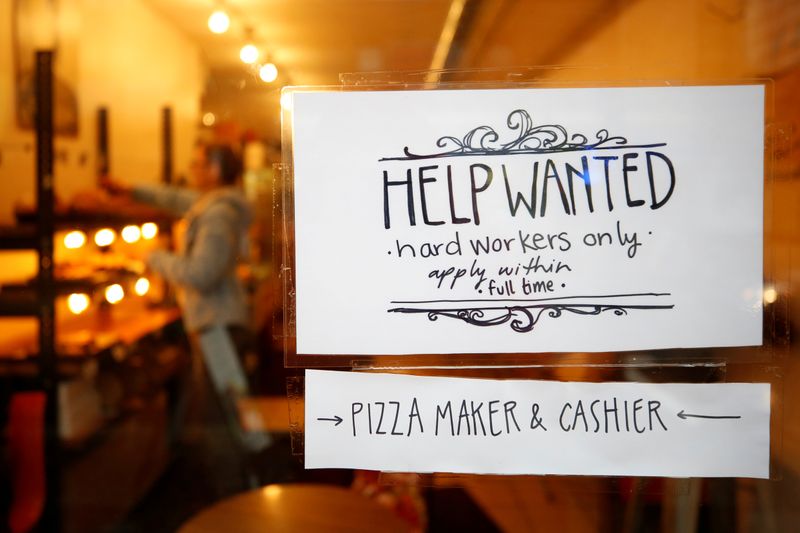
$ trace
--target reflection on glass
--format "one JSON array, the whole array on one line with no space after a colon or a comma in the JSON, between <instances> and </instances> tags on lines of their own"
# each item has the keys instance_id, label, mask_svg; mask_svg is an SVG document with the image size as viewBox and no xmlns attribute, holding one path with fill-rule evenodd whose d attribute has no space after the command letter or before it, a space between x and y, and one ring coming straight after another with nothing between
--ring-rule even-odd
<instances>
[{"instance_id":1,"label":"reflection on glass","mask_svg":"<svg viewBox=\"0 0 800 533\"><path fill-rule=\"evenodd\" d=\"M282 109L287 111L291 111L293 102L292 95L291 93L283 93L280 98L280 104Z\"/></svg>"},{"instance_id":2,"label":"reflection on glass","mask_svg":"<svg viewBox=\"0 0 800 533\"><path fill-rule=\"evenodd\" d=\"M778 297L778 293L775 288L770 286L765 288L763 295L763 299L765 304L771 304L776 301Z\"/></svg>"}]
</instances>

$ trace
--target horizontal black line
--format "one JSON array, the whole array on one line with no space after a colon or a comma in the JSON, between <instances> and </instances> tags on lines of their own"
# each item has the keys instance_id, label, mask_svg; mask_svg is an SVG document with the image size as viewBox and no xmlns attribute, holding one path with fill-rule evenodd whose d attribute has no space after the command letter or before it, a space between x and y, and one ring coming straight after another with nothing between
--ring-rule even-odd
<instances>
[{"instance_id":1,"label":"horizontal black line","mask_svg":"<svg viewBox=\"0 0 800 533\"><path fill-rule=\"evenodd\" d=\"M551 306L546 304L542 304L522 306L502 306L470 307L462 309L456 308L433 309L407 308L390 308L386 312L412 313L420 313L467 310L505 310L514 307L522 307L528 309L549 308L554 307L567 308L591 308L602 307L628 309L673 309L675 304L659 305L643 305L593 304L566 304L559 306Z\"/></svg>"},{"instance_id":2,"label":"horizontal black line","mask_svg":"<svg viewBox=\"0 0 800 533\"><path fill-rule=\"evenodd\" d=\"M649 292L647 293L636 293L622 294L600 295L569 296L548 298L532 299L451 299L431 300L409 301L390 301L391 304L421 304L444 303L455 303L486 302L496 303L505 302L517 302L521 303L530 302L541 302L574 299L605 298L654 296L654 297L671 296L671 293L663 293Z\"/></svg>"},{"instance_id":3,"label":"horizontal black line","mask_svg":"<svg viewBox=\"0 0 800 533\"><path fill-rule=\"evenodd\" d=\"M454 157L481 156L501 156L524 155L544 155L575 152L601 150L617 150L624 149L653 148L666 146L668 143L654 143L654 144L593 147L564 149L542 150L524 150L502 151L503 150L491 151L457 152L422 155L417 155L379 158L378 162L389 161L421 160Z\"/></svg>"}]
</instances>

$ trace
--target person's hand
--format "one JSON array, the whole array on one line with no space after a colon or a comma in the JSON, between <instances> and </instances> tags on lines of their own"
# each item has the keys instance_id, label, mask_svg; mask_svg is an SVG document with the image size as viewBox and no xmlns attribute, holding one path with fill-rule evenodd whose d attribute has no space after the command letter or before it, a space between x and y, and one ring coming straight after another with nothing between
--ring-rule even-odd
<instances>
[{"instance_id":1,"label":"person's hand","mask_svg":"<svg viewBox=\"0 0 800 533\"><path fill-rule=\"evenodd\" d=\"M99 183L100 187L112 195L127 196L131 194L131 187L121 182L116 181L109 176L100 176Z\"/></svg>"}]
</instances>

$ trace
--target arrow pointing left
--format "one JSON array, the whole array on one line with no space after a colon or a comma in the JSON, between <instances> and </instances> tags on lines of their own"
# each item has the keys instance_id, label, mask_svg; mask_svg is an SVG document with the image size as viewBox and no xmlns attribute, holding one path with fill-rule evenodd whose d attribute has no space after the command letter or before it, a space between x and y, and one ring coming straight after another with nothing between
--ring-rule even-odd
<instances>
[{"instance_id":1,"label":"arrow pointing left","mask_svg":"<svg viewBox=\"0 0 800 533\"><path fill-rule=\"evenodd\" d=\"M338 426L343 420L342 418L338 416L334 416L333 418L325 418L321 417L316 419L319 421L328 421L335 422L334 426Z\"/></svg>"}]
</instances>

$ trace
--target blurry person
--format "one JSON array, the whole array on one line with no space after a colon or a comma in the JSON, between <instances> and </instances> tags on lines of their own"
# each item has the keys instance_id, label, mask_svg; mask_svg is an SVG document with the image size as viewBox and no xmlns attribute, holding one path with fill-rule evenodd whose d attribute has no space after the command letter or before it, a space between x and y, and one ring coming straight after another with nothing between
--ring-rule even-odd
<instances>
[{"instance_id":1,"label":"blurry person","mask_svg":"<svg viewBox=\"0 0 800 533\"><path fill-rule=\"evenodd\" d=\"M236 185L240 172L239 160L231 148L223 145L197 145L191 167L192 189L160 185L125 185L106 178L100 181L104 188L113 194L127 195L134 200L167 210L183 218L176 229L177 250L173 253L165 250L154 251L146 260L149 268L177 287L177 297L183 313L183 320L194 350L202 355L208 373L221 401L226 421L238 440L247 450L256 451L269 445L269 437L262 433L244 433L238 422L236 398L248 394L248 388L240 360L244 356L251 338L246 294L236 274L237 263L247 255L248 239L247 232L252 219L251 209L244 196ZM177 416L181 417L180 401Z\"/></svg>"}]
</instances>

